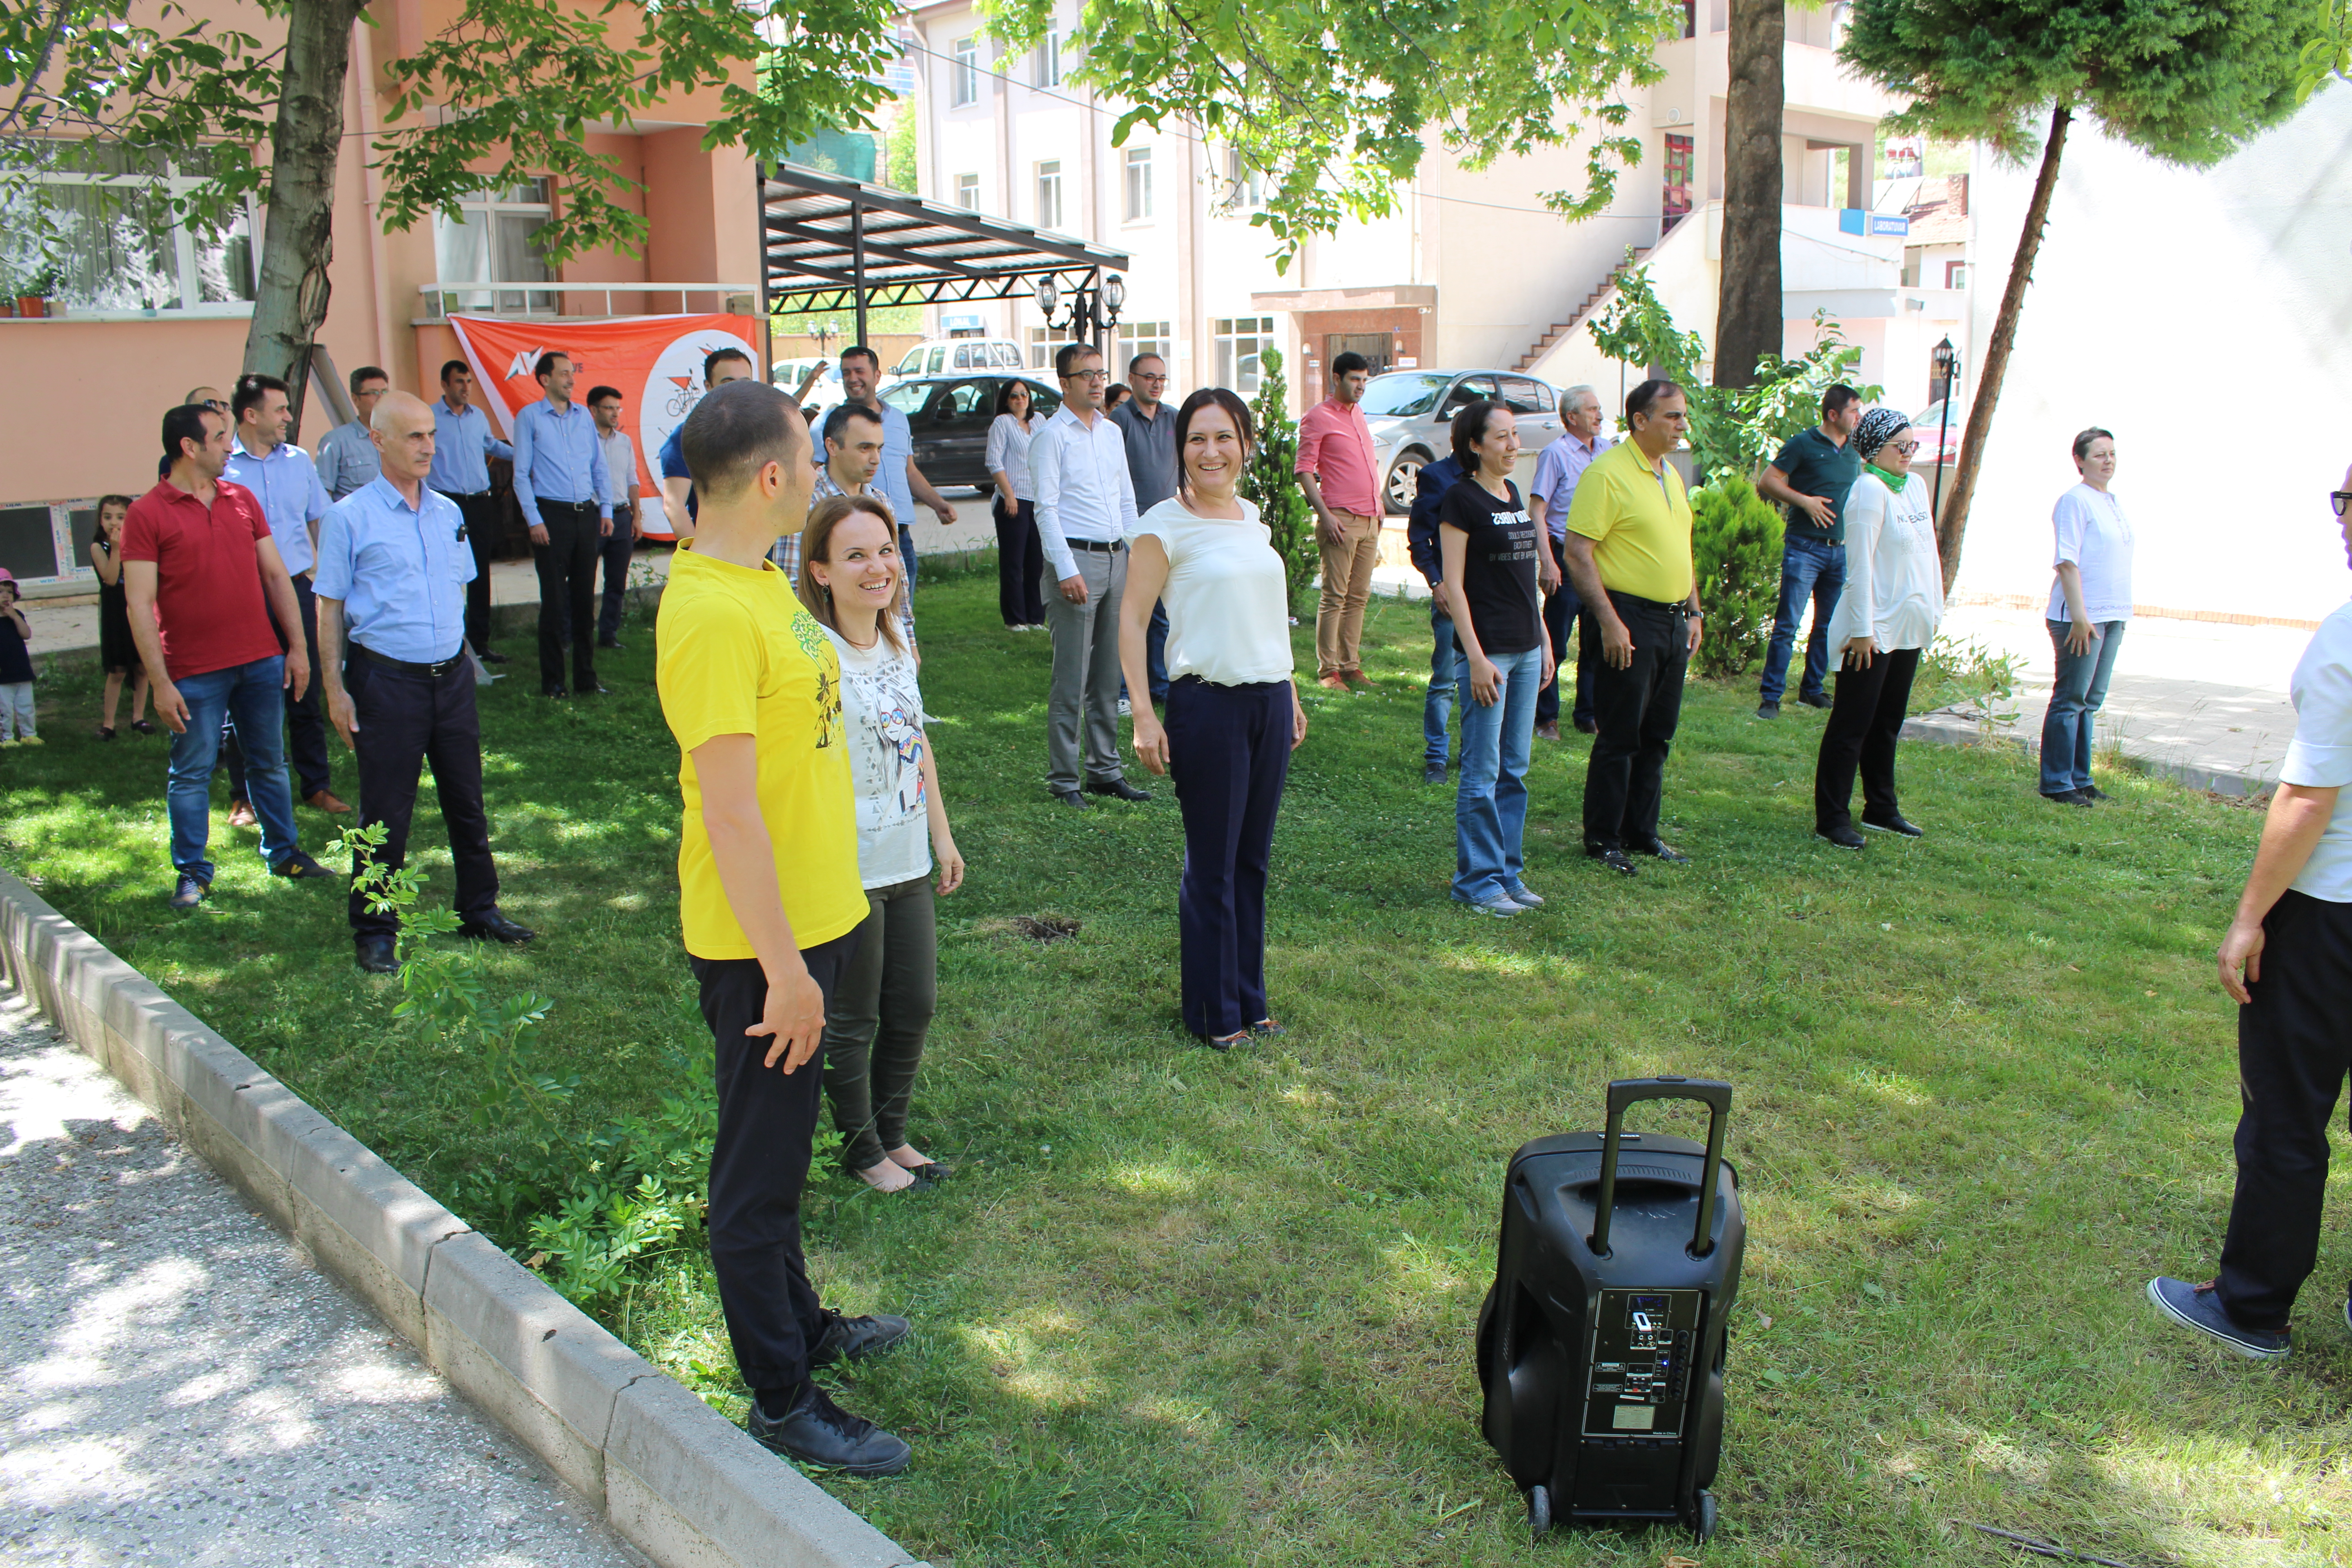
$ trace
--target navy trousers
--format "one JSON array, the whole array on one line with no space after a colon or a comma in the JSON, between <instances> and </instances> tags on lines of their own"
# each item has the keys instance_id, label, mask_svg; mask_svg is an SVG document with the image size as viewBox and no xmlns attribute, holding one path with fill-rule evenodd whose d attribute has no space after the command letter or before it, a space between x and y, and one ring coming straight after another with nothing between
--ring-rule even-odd
<instances>
[{"instance_id":1,"label":"navy trousers","mask_svg":"<svg viewBox=\"0 0 2352 1568\"><path fill-rule=\"evenodd\" d=\"M822 1100L823 1049L791 1074L762 1065L773 1039L743 1033L762 1017L767 988L764 972L757 959L715 960L692 957L702 1012L713 1034L719 1111L711 1158L707 1223L711 1258L722 1311L740 1373L756 1394L794 1394L809 1375L808 1352L821 1329L819 1295L806 1275L800 1212ZM830 1006L838 978L855 952L859 934L854 931L801 954Z\"/></svg>"},{"instance_id":2,"label":"navy trousers","mask_svg":"<svg viewBox=\"0 0 2352 1568\"><path fill-rule=\"evenodd\" d=\"M471 664L461 661L437 678L385 667L355 647L344 678L354 704L359 825L384 825L387 840L373 858L396 870L404 867L422 767L429 763L452 853L456 911L462 919L479 920L496 910L499 889L483 795L476 679ZM397 933L397 915L373 910L356 890L349 897L349 918L355 938ZM354 875L365 862L354 855Z\"/></svg>"},{"instance_id":3,"label":"navy trousers","mask_svg":"<svg viewBox=\"0 0 2352 1568\"><path fill-rule=\"evenodd\" d=\"M1570 646L1582 609L1582 600L1571 583L1564 578L1558 588L1543 596L1543 617L1556 665L1553 680L1540 689L1536 699L1535 722L1539 726L1557 722L1559 716L1561 678L1573 665L1576 683L1571 717L1578 724L1593 720L1593 694L1597 685L1596 669L1601 658L1596 646L1584 649L1582 639Z\"/></svg>"},{"instance_id":4,"label":"navy trousers","mask_svg":"<svg viewBox=\"0 0 2352 1568\"><path fill-rule=\"evenodd\" d=\"M1285 680L1227 688L1188 676L1171 682L1166 714L1171 765L1185 830L1186 854L1179 900L1182 1018L1187 1030L1204 1037L1225 1037L1269 1016L1264 973L1265 891L1272 842L1290 755L1294 723L1292 686Z\"/></svg>"}]
</instances>

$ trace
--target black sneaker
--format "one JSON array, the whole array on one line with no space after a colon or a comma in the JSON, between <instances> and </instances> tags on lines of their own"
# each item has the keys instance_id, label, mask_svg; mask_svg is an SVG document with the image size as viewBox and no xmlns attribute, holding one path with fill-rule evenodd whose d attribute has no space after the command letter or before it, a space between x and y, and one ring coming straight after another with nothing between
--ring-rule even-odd
<instances>
[{"instance_id":1,"label":"black sneaker","mask_svg":"<svg viewBox=\"0 0 2352 1568\"><path fill-rule=\"evenodd\" d=\"M291 879L331 879L335 874L306 852L298 848L270 868L273 875Z\"/></svg>"},{"instance_id":2,"label":"black sneaker","mask_svg":"<svg viewBox=\"0 0 2352 1568\"><path fill-rule=\"evenodd\" d=\"M2075 793L2094 803L2112 800L2112 796L2099 789L2095 784L2086 786Z\"/></svg>"},{"instance_id":3,"label":"black sneaker","mask_svg":"<svg viewBox=\"0 0 2352 1568\"><path fill-rule=\"evenodd\" d=\"M1638 869L1621 847L1587 847L1587 856L1620 875L1630 878L1638 875Z\"/></svg>"},{"instance_id":4,"label":"black sneaker","mask_svg":"<svg viewBox=\"0 0 2352 1568\"><path fill-rule=\"evenodd\" d=\"M2044 794L2043 798L2054 804L2089 808L2095 805L2095 800L2082 790Z\"/></svg>"},{"instance_id":5,"label":"black sneaker","mask_svg":"<svg viewBox=\"0 0 2352 1568\"><path fill-rule=\"evenodd\" d=\"M1828 710L1833 707L1832 700L1825 693L1801 693L1797 700L1803 705L1819 710Z\"/></svg>"},{"instance_id":6,"label":"black sneaker","mask_svg":"<svg viewBox=\"0 0 2352 1568\"><path fill-rule=\"evenodd\" d=\"M1674 847L1654 838L1646 844L1635 847L1635 852L1654 858L1668 864L1678 865L1686 865L1690 863L1690 858Z\"/></svg>"},{"instance_id":7,"label":"black sneaker","mask_svg":"<svg viewBox=\"0 0 2352 1568\"><path fill-rule=\"evenodd\" d=\"M1879 818L1865 815L1862 819L1862 826L1872 830L1891 833L1912 838L1924 837L1924 831L1897 813L1890 817Z\"/></svg>"},{"instance_id":8,"label":"black sneaker","mask_svg":"<svg viewBox=\"0 0 2352 1568\"><path fill-rule=\"evenodd\" d=\"M749 1435L772 1451L807 1466L859 1476L888 1476L902 1472L911 1461L911 1448L903 1439L841 1409L815 1383L805 1383L789 1411L781 1418L769 1418L755 1395L744 1426Z\"/></svg>"},{"instance_id":9,"label":"black sneaker","mask_svg":"<svg viewBox=\"0 0 2352 1568\"><path fill-rule=\"evenodd\" d=\"M1755 718L1760 721L1776 721L1780 715L1780 703L1777 701L1766 701L1759 704L1755 712Z\"/></svg>"},{"instance_id":10,"label":"black sneaker","mask_svg":"<svg viewBox=\"0 0 2352 1568\"><path fill-rule=\"evenodd\" d=\"M1106 780L1089 780L1085 787L1088 794L1111 796L1129 802L1149 802L1152 797L1150 792L1137 787L1123 777Z\"/></svg>"},{"instance_id":11,"label":"black sneaker","mask_svg":"<svg viewBox=\"0 0 2352 1568\"><path fill-rule=\"evenodd\" d=\"M2194 1284L2167 1276L2150 1279L2146 1292L2151 1301L2170 1319L2212 1339L2239 1354L2253 1360L2280 1360L2290 1354L2291 1339L2289 1331L2249 1329L2238 1324L2223 1307L2212 1283Z\"/></svg>"},{"instance_id":12,"label":"black sneaker","mask_svg":"<svg viewBox=\"0 0 2352 1568\"><path fill-rule=\"evenodd\" d=\"M1840 848L1854 851L1864 850L1866 842L1856 829L1849 824L1840 824L1828 828L1817 828L1815 837Z\"/></svg>"},{"instance_id":13,"label":"black sneaker","mask_svg":"<svg viewBox=\"0 0 2352 1568\"><path fill-rule=\"evenodd\" d=\"M1425 784L1443 784L1446 778L1447 767L1444 762L1428 762L1424 763L1423 781Z\"/></svg>"},{"instance_id":14,"label":"black sneaker","mask_svg":"<svg viewBox=\"0 0 2352 1568\"><path fill-rule=\"evenodd\" d=\"M824 1326L808 1352L811 1367L826 1365L839 1360L860 1360L882 1352L906 1341L911 1334L911 1325L905 1318L887 1314L848 1317L832 1309L820 1309Z\"/></svg>"},{"instance_id":15,"label":"black sneaker","mask_svg":"<svg viewBox=\"0 0 2352 1568\"><path fill-rule=\"evenodd\" d=\"M175 889L169 901L171 908L181 910L193 909L205 899L209 884L184 872L178 879Z\"/></svg>"}]
</instances>

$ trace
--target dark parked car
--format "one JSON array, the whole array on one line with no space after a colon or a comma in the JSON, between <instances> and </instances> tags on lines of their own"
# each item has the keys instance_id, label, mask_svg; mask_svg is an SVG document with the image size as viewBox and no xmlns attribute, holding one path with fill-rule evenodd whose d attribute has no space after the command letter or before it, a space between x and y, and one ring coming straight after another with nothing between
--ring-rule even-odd
<instances>
[{"instance_id":1,"label":"dark parked car","mask_svg":"<svg viewBox=\"0 0 2352 1568\"><path fill-rule=\"evenodd\" d=\"M908 378L893 383L880 391L881 401L906 415L910 424L916 462L933 486L974 486L986 495L995 488L984 466L987 434L993 420L1001 390L1009 380L1020 379L1032 395L1032 426L1057 412L1062 399L1057 390L1034 377L968 374Z\"/></svg>"}]
</instances>

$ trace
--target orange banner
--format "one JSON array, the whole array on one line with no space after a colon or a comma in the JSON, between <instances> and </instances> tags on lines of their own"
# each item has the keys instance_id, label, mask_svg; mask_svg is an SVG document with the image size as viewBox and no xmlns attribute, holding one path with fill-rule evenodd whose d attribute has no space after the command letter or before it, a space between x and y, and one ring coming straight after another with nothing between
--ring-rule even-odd
<instances>
[{"instance_id":1,"label":"orange banner","mask_svg":"<svg viewBox=\"0 0 2352 1568\"><path fill-rule=\"evenodd\" d=\"M510 439L515 414L545 395L533 373L540 355L551 351L568 354L577 373L572 395L584 405L593 387L610 384L623 395L622 429L631 436L638 457L641 522L647 537L667 540L676 536L665 514L656 467L661 447L704 393L703 360L721 346L740 349L759 366L755 319L734 314L684 314L573 322L562 318L528 320L453 315L447 318L479 386L488 391L485 405L500 435Z\"/></svg>"}]
</instances>

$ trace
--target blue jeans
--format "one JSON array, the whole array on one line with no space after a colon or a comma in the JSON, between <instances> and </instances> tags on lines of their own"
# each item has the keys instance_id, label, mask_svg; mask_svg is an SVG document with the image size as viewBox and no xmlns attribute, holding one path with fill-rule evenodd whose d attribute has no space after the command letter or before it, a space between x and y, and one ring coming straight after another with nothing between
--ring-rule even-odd
<instances>
[{"instance_id":1,"label":"blue jeans","mask_svg":"<svg viewBox=\"0 0 2352 1568\"><path fill-rule=\"evenodd\" d=\"M1760 682L1759 697L1762 703L1776 704L1782 700L1796 633L1808 597L1812 603L1812 618L1800 689L1801 696L1822 697L1829 665L1827 628L1842 593L1845 575L1845 546L1792 535L1785 540L1779 604Z\"/></svg>"},{"instance_id":2,"label":"blue jeans","mask_svg":"<svg viewBox=\"0 0 2352 1568\"><path fill-rule=\"evenodd\" d=\"M1524 781L1528 761L1543 651L1538 647L1514 654L1489 656L1500 677L1498 700L1491 706L1480 706L1467 690L1464 691L1460 773L1456 798L1457 872L1453 883L1453 896L1476 903L1503 896L1520 883L1523 867L1522 842L1528 795Z\"/></svg>"},{"instance_id":3,"label":"blue jeans","mask_svg":"<svg viewBox=\"0 0 2352 1568\"><path fill-rule=\"evenodd\" d=\"M2047 620L2055 652L2055 678L2042 728L2039 786L2042 795L2063 795L2090 787L2095 716L2106 695L2125 621L2098 623L2095 640L2087 653L2074 656L2066 647L2071 622Z\"/></svg>"},{"instance_id":4,"label":"blue jeans","mask_svg":"<svg viewBox=\"0 0 2352 1568\"><path fill-rule=\"evenodd\" d=\"M1452 618L1433 605L1431 616L1433 641L1430 679L1424 707L1425 763L1444 766L1449 757L1448 723L1457 698L1466 711L1472 701L1467 691L1467 668L1456 643Z\"/></svg>"},{"instance_id":5,"label":"blue jeans","mask_svg":"<svg viewBox=\"0 0 2352 1568\"><path fill-rule=\"evenodd\" d=\"M260 826L262 858L274 868L298 848L291 794L285 767L283 656L271 657L182 679L175 684L187 708L186 729L171 738L167 793L172 861L176 870L209 885L217 868L205 856L209 831L209 783L221 742L224 713L235 721L244 760L248 798Z\"/></svg>"}]
</instances>

